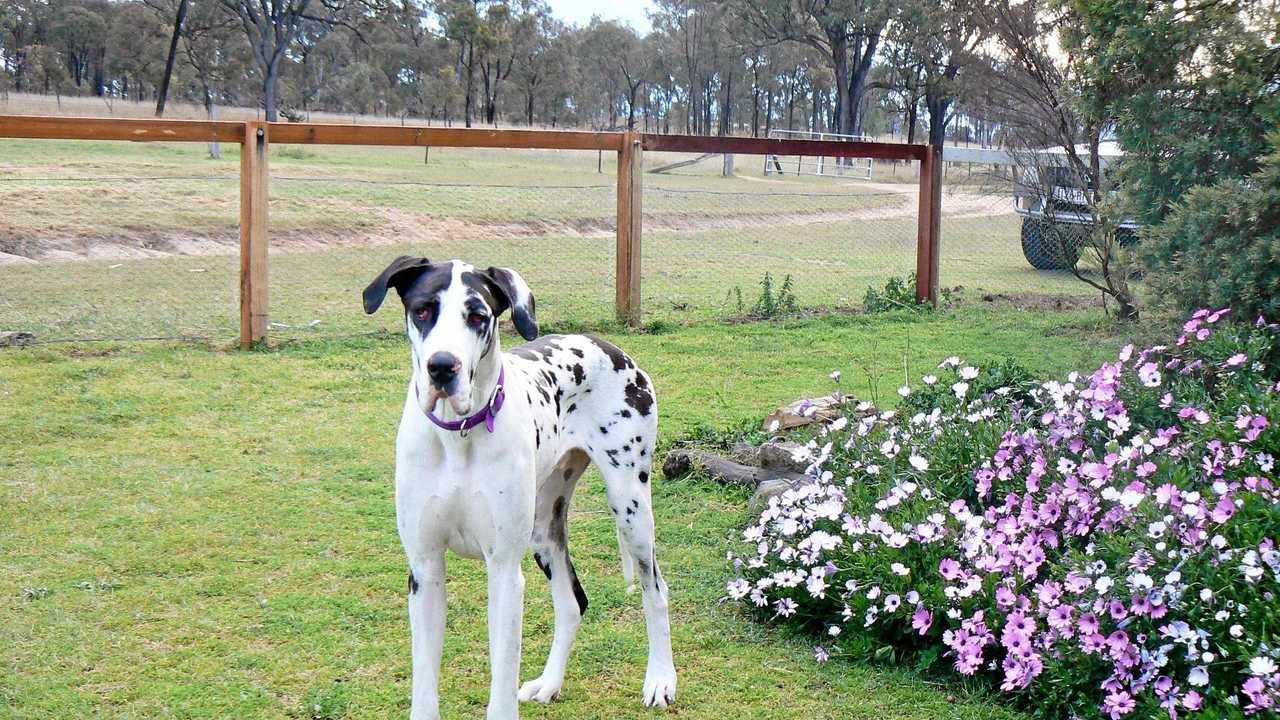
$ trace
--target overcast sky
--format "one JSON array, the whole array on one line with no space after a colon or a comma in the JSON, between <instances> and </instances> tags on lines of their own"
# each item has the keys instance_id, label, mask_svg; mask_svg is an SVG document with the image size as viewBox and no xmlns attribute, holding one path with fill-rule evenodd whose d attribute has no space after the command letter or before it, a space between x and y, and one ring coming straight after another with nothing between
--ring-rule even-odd
<instances>
[{"instance_id":1,"label":"overcast sky","mask_svg":"<svg viewBox=\"0 0 1280 720\"><path fill-rule=\"evenodd\" d=\"M555 16L564 21L581 26L587 25L593 15L598 15L605 19L614 19L628 24L641 34L645 34L651 29L645 12L652 8L651 0L547 0Z\"/></svg>"}]
</instances>

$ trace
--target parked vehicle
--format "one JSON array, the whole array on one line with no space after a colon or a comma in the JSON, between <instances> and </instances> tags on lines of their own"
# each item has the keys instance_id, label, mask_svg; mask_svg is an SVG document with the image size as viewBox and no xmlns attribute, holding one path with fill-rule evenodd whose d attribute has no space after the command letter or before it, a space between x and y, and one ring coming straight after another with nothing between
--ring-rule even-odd
<instances>
[{"instance_id":1,"label":"parked vehicle","mask_svg":"<svg viewBox=\"0 0 1280 720\"><path fill-rule=\"evenodd\" d=\"M1037 152L1036 166L1027 170L1025 180L1015 188L1014 208L1022 216L1021 243L1025 258L1034 267L1041 270L1059 270L1071 268L1078 261L1080 252L1093 232L1094 219L1081 178L1068 166L1066 148L1056 147ZM1116 141L1105 141L1100 144L1099 153L1103 171L1124 154ZM1126 245L1135 241L1139 224L1127 218L1119 224L1120 242ZM1074 149L1081 157L1088 157L1088 146L1081 145Z\"/></svg>"}]
</instances>

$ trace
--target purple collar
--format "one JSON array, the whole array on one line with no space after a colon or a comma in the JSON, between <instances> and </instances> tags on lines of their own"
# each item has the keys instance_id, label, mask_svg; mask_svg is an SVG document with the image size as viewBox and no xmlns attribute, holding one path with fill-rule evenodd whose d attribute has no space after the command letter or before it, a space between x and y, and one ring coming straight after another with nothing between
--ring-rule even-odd
<instances>
[{"instance_id":1,"label":"purple collar","mask_svg":"<svg viewBox=\"0 0 1280 720\"><path fill-rule=\"evenodd\" d=\"M450 431L465 432L483 423L490 434L494 432L496 416L503 406L505 399L505 372L501 365L496 388L491 400L480 410L462 419L451 421L442 420L429 411L425 414L434 424L443 429Z\"/></svg>"}]
</instances>

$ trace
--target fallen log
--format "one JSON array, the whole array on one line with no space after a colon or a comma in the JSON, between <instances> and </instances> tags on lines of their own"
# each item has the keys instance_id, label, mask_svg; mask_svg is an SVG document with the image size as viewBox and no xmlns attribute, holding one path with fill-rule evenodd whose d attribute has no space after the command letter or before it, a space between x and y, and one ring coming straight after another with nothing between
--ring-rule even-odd
<instances>
[{"instance_id":1,"label":"fallen log","mask_svg":"<svg viewBox=\"0 0 1280 720\"><path fill-rule=\"evenodd\" d=\"M705 153L693 159L676 162L649 170L649 174L661 174L676 169L693 165L707 160L720 154L721 153Z\"/></svg>"}]
</instances>

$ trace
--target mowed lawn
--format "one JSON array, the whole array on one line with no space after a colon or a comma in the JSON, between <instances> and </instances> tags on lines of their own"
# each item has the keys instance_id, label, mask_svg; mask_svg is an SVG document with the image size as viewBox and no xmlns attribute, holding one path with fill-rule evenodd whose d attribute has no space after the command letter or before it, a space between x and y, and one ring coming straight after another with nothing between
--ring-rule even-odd
<instances>
[{"instance_id":1,"label":"mowed lawn","mask_svg":"<svg viewBox=\"0 0 1280 720\"><path fill-rule=\"evenodd\" d=\"M0 717L389 718L407 714L410 659L404 601L406 571L394 524L391 449L406 379L403 339L387 336L299 343L251 354L188 344L50 346L0 351ZM745 494L697 480L657 480L654 487L660 559L669 582L680 698L668 712L644 710L638 702L646 659L640 597L624 593L611 519L595 472L580 484L570 523L570 548L591 602L573 655L562 701L549 707L522 705L525 717L572 718L684 717L689 718L1011 718L1019 716L955 685L927 682L908 673L840 662L814 664L808 642L786 631L758 625L720 602L730 571L724 556L745 519ZM1119 342L1095 314L1029 314L1011 310L968 309L929 317L840 317L741 325L702 324L663 334L610 335L654 375L665 447L705 426L727 428L758 420L777 405L804 394L830 391L829 371L842 369L845 391L888 402L906 371L917 377L949 354L980 364L1011 356L1048 374L1092 364L1113 353ZM446 718L482 717L488 684L483 567L454 557L449 565L449 626L444 653L443 707ZM552 619L546 583L529 559L522 678L538 675L550 642Z\"/></svg>"}]
</instances>

